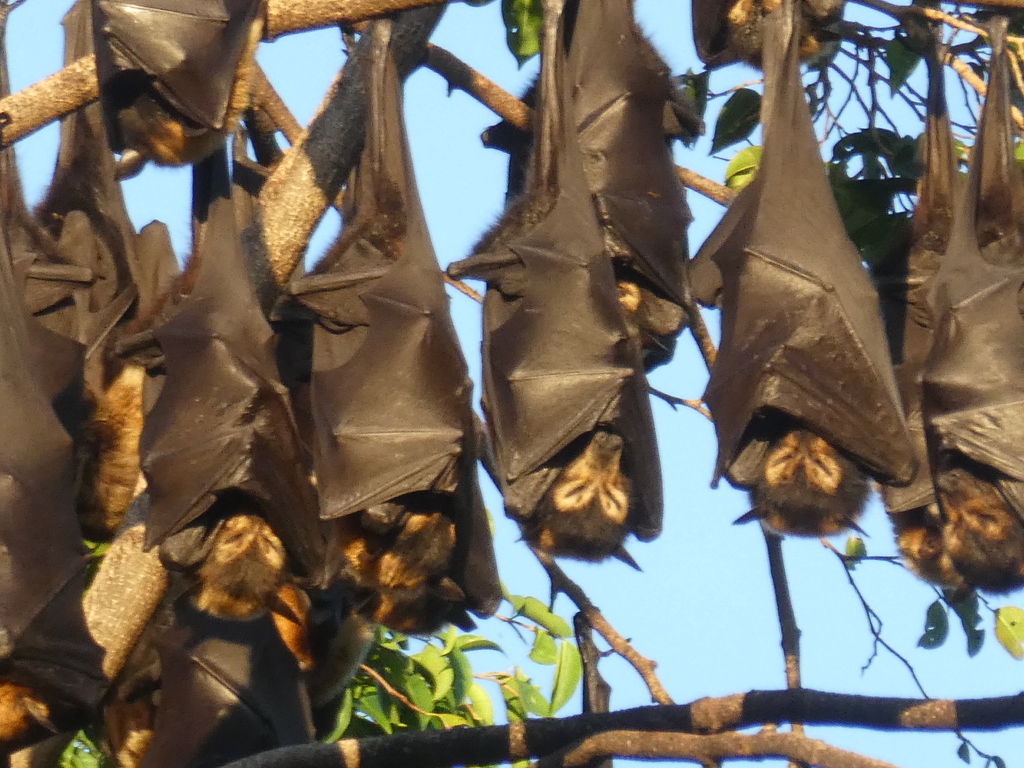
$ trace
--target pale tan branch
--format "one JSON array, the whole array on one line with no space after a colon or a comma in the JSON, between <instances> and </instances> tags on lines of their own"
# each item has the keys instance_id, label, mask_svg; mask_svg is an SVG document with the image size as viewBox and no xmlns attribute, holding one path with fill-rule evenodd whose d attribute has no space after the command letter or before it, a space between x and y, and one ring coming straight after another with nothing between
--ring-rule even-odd
<instances>
[{"instance_id":1,"label":"pale tan branch","mask_svg":"<svg viewBox=\"0 0 1024 768\"><path fill-rule=\"evenodd\" d=\"M58 72L30 86L0 100L0 146L7 146L98 98L98 87L94 57L90 56L79 59Z\"/></svg>"},{"instance_id":2,"label":"pale tan branch","mask_svg":"<svg viewBox=\"0 0 1024 768\"><path fill-rule=\"evenodd\" d=\"M728 187L717 183L689 169L677 166L676 173L683 185L724 206L730 205L738 194Z\"/></svg>"},{"instance_id":3,"label":"pale tan branch","mask_svg":"<svg viewBox=\"0 0 1024 768\"><path fill-rule=\"evenodd\" d=\"M730 733L711 735L698 735L671 733L654 733L639 731L610 731L587 738L575 746L540 760L536 763L537 768L581 768L608 757L687 760L707 765L726 759L744 759L785 758L798 763L826 768L894 768L891 764L869 758L834 747L824 742L791 733L764 733L753 735Z\"/></svg>"},{"instance_id":4,"label":"pale tan branch","mask_svg":"<svg viewBox=\"0 0 1024 768\"><path fill-rule=\"evenodd\" d=\"M967 63L962 60L951 55L947 55L945 61L979 96L984 97L987 92L987 88L984 82L971 68ZM1024 131L1024 115L1022 115L1021 110L1015 106L1011 106L1011 116L1018 131Z\"/></svg>"},{"instance_id":5,"label":"pale tan branch","mask_svg":"<svg viewBox=\"0 0 1024 768\"><path fill-rule=\"evenodd\" d=\"M445 49L428 43L425 66L443 77L451 88L458 88L468 93L512 125L522 130L531 130L533 110L513 95Z\"/></svg>"},{"instance_id":6,"label":"pale tan branch","mask_svg":"<svg viewBox=\"0 0 1024 768\"><path fill-rule=\"evenodd\" d=\"M659 704L672 705L673 701L655 673L657 663L642 655L620 634L614 629L600 611L591 601L582 588L569 578L551 556L541 550L530 548L548 574L554 591L564 593L584 615L590 624L604 639L616 654L620 656L634 668L647 686L653 701Z\"/></svg>"},{"instance_id":7,"label":"pale tan branch","mask_svg":"<svg viewBox=\"0 0 1024 768\"><path fill-rule=\"evenodd\" d=\"M268 0L266 16L265 39L270 40L285 34L343 24L348 24L408 9L445 3L450 0L303 0L299 2L292 0Z\"/></svg>"},{"instance_id":8,"label":"pale tan branch","mask_svg":"<svg viewBox=\"0 0 1024 768\"><path fill-rule=\"evenodd\" d=\"M290 145L294 145L299 139L303 132L303 128L293 115L272 85L261 67L257 65L254 70L251 95L252 101L265 111L277 128L283 134Z\"/></svg>"}]
</instances>

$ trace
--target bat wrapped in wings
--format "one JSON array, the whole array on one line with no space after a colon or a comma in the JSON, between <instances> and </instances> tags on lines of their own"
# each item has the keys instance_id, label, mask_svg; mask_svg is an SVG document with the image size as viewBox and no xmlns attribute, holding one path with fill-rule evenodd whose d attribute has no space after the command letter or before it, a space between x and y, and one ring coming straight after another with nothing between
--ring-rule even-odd
<instances>
[{"instance_id":1,"label":"bat wrapped in wings","mask_svg":"<svg viewBox=\"0 0 1024 768\"><path fill-rule=\"evenodd\" d=\"M780 6L782 0L692 0L692 26L695 46L699 58L711 69L740 60L759 68L763 67L763 50L766 44L766 21L769 14ZM807 58L818 53L827 34L826 28L841 18L845 0L800 0L801 26L799 52L800 58Z\"/></svg>"},{"instance_id":2,"label":"bat wrapped in wings","mask_svg":"<svg viewBox=\"0 0 1024 768\"><path fill-rule=\"evenodd\" d=\"M300 669L280 639L270 618L264 615L244 620L218 618L197 610L186 601L179 601L173 609L174 623L154 641L159 653L160 675L160 699L152 734L139 768L214 768L244 757L275 748L311 741L313 735L309 703Z\"/></svg>"},{"instance_id":3,"label":"bat wrapped in wings","mask_svg":"<svg viewBox=\"0 0 1024 768\"><path fill-rule=\"evenodd\" d=\"M612 258L628 330L639 338L647 370L668 361L684 321L687 250L686 231L691 219L683 187L677 178L668 139L675 136L692 140L701 129L699 117L670 78L668 67L635 23L632 0L601 0L579 3L567 4L566 18L575 20L570 31L568 70L574 84L574 115L587 178L604 236L607 254ZM509 151L509 191L513 198L523 192L523 178L530 152L530 134L502 122L486 132L487 145ZM666 112L670 113L683 133L666 133ZM536 85L523 98L535 106Z\"/></svg>"},{"instance_id":4,"label":"bat wrapped in wings","mask_svg":"<svg viewBox=\"0 0 1024 768\"><path fill-rule=\"evenodd\" d=\"M959 206L949 243L928 295L936 326L931 350L923 373L923 411L935 485L944 518L943 543L956 569L970 584L998 593L1024 585L1024 323L1020 293L1024 282L1024 181L1014 156L1005 18L996 18L991 25L992 54L988 90L973 151L968 182Z\"/></svg>"},{"instance_id":5,"label":"bat wrapped in wings","mask_svg":"<svg viewBox=\"0 0 1024 768\"><path fill-rule=\"evenodd\" d=\"M855 523L868 493L866 474L884 483L907 484L915 473L913 450L903 417L875 294L856 249L845 233L820 156L798 69L798 15L795 0L787 0L769 18L765 54L765 95L761 105L765 147L756 177L739 195L695 258L722 282L701 300L721 306L721 344L704 397L714 417L719 444L715 480L724 474L733 484L752 491L753 516L784 532L813 536L835 533Z\"/></svg>"},{"instance_id":6,"label":"bat wrapped in wings","mask_svg":"<svg viewBox=\"0 0 1024 768\"><path fill-rule=\"evenodd\" d=\"M615 278L594 210L577 142L569 74L562 39L562 1L546 2L537 124L527 191L510 206L496 226L475 249L476 255L450 266L449 275L487 280L484 306L484 406L494 445L495 471L509 515L517 520L528 542L554 554L598 560L614 554L628 558L622 545L629 532L646 541L660 533L662 510L660 470L647 389L638 343L626 330Z\"/></svg>"},{"instance_id":7,"label":"bat wrapped in wings","mask_svg":"<svg viewBox=\"0 0 1024 768\"><path fill-rule=\"evenodd\" d=\"M388 47L390 22L372 23L372 54L366 75L369 103L365 148L350 192L355 213L336 242L310 275L292 282L293 297L315 314L310 399L315 431L314 457L322 517L332 522L339 559L339 576L362 603L361 614L405 632L432 632L447 621L470 627L466 609L487 616L495 610L501 594L489 529L476 478L477 447L469 377L449 314L449 306L416 189L401 110L401 89Z\"/></svg>"},{"instance_id":8,"label":"bat wrapped in wings","mask_svg":"<svg viewBox=\"0 0 1024 768\"><path fill-rule=\"evenodd\" d=\"M247 103L255 50L263 31L262 0L94 0L94 31L100 98L110 134L111 146L117 153L132 149L162 165L176 165L199 161L225 142Z\"/></svg>"},{"instance_id":9,"label":"bat wrapped in wings","mask_svg":"<svg viewBox=\"0 0 1024 768\"><path fill-rule=\"evenodd\" d=\"M918 184L918 199L912 219L898 243L872 268L872 277L877 289L905 417L919 469L912 483L905 487L882 485L882 496L896 533L898 547L907 565L923 579L951 588L962 584L943 543L942 521L932 480L922 410L922 373L931 348L935 325L927 298L930 284L949 242L960 185L943 83L943 67L933 46L926 55L929 79L928 110L924 138L923 171Z\"/></svg>"},{"instance_id":10,"label":"bat wrapped in wings","mask_svg":"<svg viewBox=\"0 0 1024 768\"><path fill-rule=\"evenodd\" d=\"M266 609L288 585L288 574L295 574L313 584L322 581L324 553L315 497L285 389L277 377L271 330L259 308L244 263L231 199L226 156L223 150L196 167L194 213L198 242L186 276L195 286L151 333L161 351L166 375L155 402L147 413L139 449L152 503L146 522L147 545L159 544L166 563L195 570L198 580L195 604L213 614L246 617Z\"/></svg>"},{"instance_id":11,"label":"bat wrapped in wings","mask_svg":"<svg viewBox=\"0 0 1024 768\"><path fill-rule=\"evenodd\" d=\"M5 437L0 446L0 544L4 553L4 566L0 571L0 745L9 746L35 729L42 733L54 723L70 724L96 706L106 684L100 668L101 653L86 630L80 601L85 582L85 565L74 507L75 464L71 438L58 419L42 381L48 373L31 346L35 340L28 327L36 321L27 315L15 279L5 231L0 233L0 307L4 320L0 327L0 429Z\"/></svg>"}]
</instances>

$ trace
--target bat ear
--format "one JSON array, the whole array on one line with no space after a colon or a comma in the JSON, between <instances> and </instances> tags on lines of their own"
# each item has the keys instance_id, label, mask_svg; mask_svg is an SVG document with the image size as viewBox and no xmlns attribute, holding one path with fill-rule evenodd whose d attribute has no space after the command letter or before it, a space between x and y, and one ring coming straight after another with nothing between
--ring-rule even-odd
<instances>
[{"instance_id":1,"label":"bat ear","mask_svg":"<svg viewBox=\"0 0 1024 768\"><path fill-rule=\"evenodd\" d=\"M758 508L753 508L733 521L733 525L738 525L762 520L765 516L764 511Z\"/></svg>"},{"instance_id":2,"label":"bat ear","mask_svg":"<svg viewBox=\"0 0 1024 768\"><path fill-rule=\"evenodd\" d=\"M642 569L628 551L620 544L616 549L611 552L611 556L617 559L631 567L637 571L642 573Z\"/></svg>"}]
</instances>

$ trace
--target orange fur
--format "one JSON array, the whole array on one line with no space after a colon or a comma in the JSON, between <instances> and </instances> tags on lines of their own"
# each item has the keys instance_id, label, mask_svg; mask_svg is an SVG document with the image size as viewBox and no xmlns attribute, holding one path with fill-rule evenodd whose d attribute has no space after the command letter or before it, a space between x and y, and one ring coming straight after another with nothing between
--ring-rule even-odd
<instances>
[{"instance_id":1,"label":"orange fur","mask_svg":"<svg viewBox=\"0 0 1024 768\"><path fill-rule=\"evenodd\" d=\"M140 765L152 738L155 714L152 702L148 697L132 702L114 701L103 708L104 727L105 735L118 768L136 768Z\"/></svg>"},{"instance_id":2,"label":"orange fur","mask_svg":"<svg viewBox=\"0 0 1024 768\"><path fill-rule=\"evenodd\" d=\"M0 681L0 744L12 741L22 736L31 726L40 724L52 729L49 719L49 708L30 688L8 681Z\"/></svg>"},{"instance_id":3,"label":"orange fur","mask_svg":"<svg viewBox=\"0 0 1024 768\"><path fill-rule=\"evenodd\" d=\"M309 644L308 629L309 597L291 583L286 583L276 592L277 603L271 610L271 618L281 640L295 658L301 671L308 671L313 668L314 662Z\"/></svg>"}]
</instances>

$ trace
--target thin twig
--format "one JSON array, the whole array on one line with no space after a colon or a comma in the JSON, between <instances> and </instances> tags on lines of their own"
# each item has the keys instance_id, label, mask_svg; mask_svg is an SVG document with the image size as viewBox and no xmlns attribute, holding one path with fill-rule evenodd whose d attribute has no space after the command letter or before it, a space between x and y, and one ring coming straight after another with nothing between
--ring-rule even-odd
<instances>
[{"instance_id":1,"label":"thin twig","mask_svg":"<svg viewBox=\"0 0 1024 768\"><path fill-rule=\"evenodd\" d=\"M566 595L584 615L593 628L607 641L613 651L627 661L638 673L647 686L653 702L669 706L673 701L655 674L656 662L639 654L626 639L615 630L591 601L582 588L569 578L551 556L544 552L531 547L532 551L550 578L553 594L560 592Z\"/></svg>"},{"instance_id":2,"label":"thin twig","mask_svg":"<svg viewBox=\"0 0 1024 768\"><path fill-rule=\"evenodd\" d=\"M454 279L442 272L444 282L470 298L474 301L482 304L483 300L482 295L462 281Z\"/></svg>"},{"instance_id":3,"label":"thin twig","mask_svg":"<svg viewBox=\"0 0 1024 768\"><path fill-rule=\"evenodd\" d=\"M386 679L371 667L364 663L359 666L359 670L369 676L391 696L413 711L426 716L432 717L436 717L436 713L432 713L422 709L417 706L403 694L388 683Z\"/></svg>"},{"instance_id":4,"label":"thin twig","mask_svg":"<svg viewBox=\"0 0 1024 768\"><path fill-rule=\"evenodd\" d=\"M967 63L949 53L945 59L945 63L951 67L959 76L967 84L982 98L987 94L987 87L980 77L975 73ZM1024 131L1024 116L1019 108L1011 105L1011 115L1015 125L1019 131Z\"/></svg>"},{"instance_id":5,"label":"thin twig","mask_svg":"<svg viewBox=\"0 0 1024 768\"><path fill-rule=\"evenodd\" d=\"M652 386L648 385L648 391L653 395L664 401L674 409L678 406L684 406L693 409L708 419L713 420L710 412L703 403L703 401L698 399L685 399L674 396L657 389Z\"/></svg>"},{"instance_id":6,"label":"thin twig","mask_svg":"<svg viewBox=\"0 0 1024 768\"><path fill-rule=\"evenodd\" d=\"M512 125L522 130L531 130L533 110L513 95L445 49L428 43L425 66L443 77L451 88L457 88L464 91L476 99Z\"/></svg>"}]
</instances>

